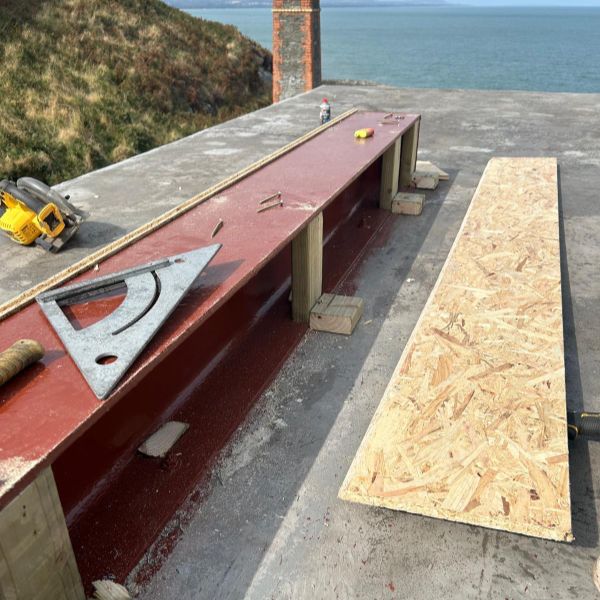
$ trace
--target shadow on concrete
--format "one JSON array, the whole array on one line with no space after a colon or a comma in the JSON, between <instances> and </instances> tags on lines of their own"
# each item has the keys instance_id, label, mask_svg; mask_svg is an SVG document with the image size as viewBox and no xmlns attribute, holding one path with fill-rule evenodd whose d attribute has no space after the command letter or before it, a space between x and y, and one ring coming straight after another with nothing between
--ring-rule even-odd
<instances>
[{"instance_id":1,"label":"shadow on concrete","mask_svg":"<svg viewBox=\"0 0 600 600\"><path fill-rule=\"evenodd\" d=\"M398 310L397 297L456 177L455 171L435 192L428 192L426 205L420 217L390 216L370 244L371 248L355 262L356 267L336 289L355 288L369 306L363 319L372 319L368 325L360 324L346 344L341 345L339 336L328 334L308 334L269 391L257 403L252 421L238 432L237 442L265 437L253 460L242 459L243 465L230 467L248 450L237 451L235 445L226 449L224 459L213 471L213 476L203 494L206 499L192 508L193 514L173 555L173 559L157 579L167 578L165 583L158 582L138 597L145 599L239 599L244 598L267 554L273 556L272 546L283 522L283 516L293 511L301 489L336 421L351 393L388 314ZM400 344L395 344L394 353L377 376L383 392L403 349ZM285 417L285 425L271 413L264 414L270 394ZM339 501L326 489L316 491L320 497L318 503L332 504ZM354 455L354 447L352 453L339 456L337 465L344 474ZM381 285L371 286L369 277L374 278ZM335 480L335 493L341 481ZM428 280L433 287L436 276ZM364 422L355 426L367 429Z\"/></svg>"},{"instance_id":2,"label":"shadow on concrete","mask_svg":"<svg viewBox=\"0 0 600 600\"><path fill-rule=\"evenodd\" d=\"M111 223L96 221L85 221L81 226L78 232L68 243L67 249L78 248L99 248L112 242L126 234L128 230L127 229Z\"/></svg>"},{"instance_id":3,"label":"shadow on concrete","mask_svg":"<svg viewBox=\"0 0 600 600\"><path fill-rule=\"evenodd\" d=\"M594 497L593 480L588 443L594 443L581 438L575 441L570 441L570 451L569 455L573 530L576 545L595 548L598 542L598 528ZM568 410L579 411L584 410L584 402L577 340L570 283L568 259L565 238L562 193L559 167L558 176L559 202L559 223L563 318L567 406Z\"/></svg>"}]
</instances>

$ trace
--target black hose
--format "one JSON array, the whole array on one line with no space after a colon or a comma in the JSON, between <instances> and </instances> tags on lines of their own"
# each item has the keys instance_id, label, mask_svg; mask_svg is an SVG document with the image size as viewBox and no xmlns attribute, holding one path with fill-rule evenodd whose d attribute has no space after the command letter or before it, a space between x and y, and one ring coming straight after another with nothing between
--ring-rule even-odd
<instances>
[{"instance_id":1,"label":"black hose","mask_svg":"<svg viewBox=\"0 0 600 600\"><path fill-rule=\"evenodd\" d=\"M573 412L568 412L568 430L570 439L575 439L579 437L584 437L592 439L600 440L600 413L593 413L583 412L579 413Z\"/></svg>"}]
</instances>

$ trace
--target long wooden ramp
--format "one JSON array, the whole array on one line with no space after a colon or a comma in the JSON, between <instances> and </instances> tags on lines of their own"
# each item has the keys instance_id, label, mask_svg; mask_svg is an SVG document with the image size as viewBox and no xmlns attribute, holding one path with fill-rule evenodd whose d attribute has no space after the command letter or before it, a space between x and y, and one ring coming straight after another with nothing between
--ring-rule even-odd
<instances>
[{"instance_id":1,"label":"long wooden ramp","mask_svg":"<svg viewBox=\"0 0 600 600\"><path fill-rule=\"evenodd\" d=\"M550 158L497 158L490 160L460 230L436 284L407 345L338 495L343 499L554 540L572 541L566 415L556 159Z\"/></svg>"}]
</instances>

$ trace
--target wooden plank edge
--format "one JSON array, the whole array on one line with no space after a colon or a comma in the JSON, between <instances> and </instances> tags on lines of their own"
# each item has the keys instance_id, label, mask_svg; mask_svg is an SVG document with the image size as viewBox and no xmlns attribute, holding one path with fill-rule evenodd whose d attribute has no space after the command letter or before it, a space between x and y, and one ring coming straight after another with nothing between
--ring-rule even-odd
<instances>
[{"instance_id":1,"label":"wooden plank edge","mask_svg":"<svg viewBox=\"0 0 600 600\"><path fill-rule=\"evenodd\" d=\"M167 455L173 447L189 428L189 424L178 421L168 421L161 426L140 445L137 450L143 455L154 458L161 458Z\"/></svg>"},{"instance_id":2,"label":"wooden plank edge","mask_svg":"<svg viewBox=\"0 0 600 600\"><path fill-rule=\"evenodd\" d=\"M309 326L312 330L330 333L350 336L353 332L361 318L364 311L364 299L356 296L348 296L327 293L322 295L313 307L310 313ZM353 313L347 316L337 315L328 315L326 311L329 307L336 299L342 299L345 301L353 301L353 305L347 307L353 309ZM333 320L340 321L340 325L334 327L326 323ZM322 306L323 301L328 302L327 306ZM319 312L322 308L326 312Z\"/></svg>"},{"instance_id":3,"label":"wooden plank edge","mask_svg":"<svg viewBox=\"0 0 600 600\"><path fill-rule=\"evenodd\" d=\"M450 516L425 514L404 508L399 508L393 505L394 503L393 499L387 499L383 497L376 497L364 496L360 494L355 494L342 487L338 493L338 498L342 500L377 507L382 507L396 511L430 519L438 519L456 524L471 525L478 526L505 532L506 533L513 533L554 541L572 543L575 539L572 530L564 534L541 526L536 527L534 524L529 524L523 527L503 527L498 522L498 517L495 521L490 517L489 519L483 518L475 518L467 513L460 513L460 519L454 519Z\"/></svg>"}]
</instances>

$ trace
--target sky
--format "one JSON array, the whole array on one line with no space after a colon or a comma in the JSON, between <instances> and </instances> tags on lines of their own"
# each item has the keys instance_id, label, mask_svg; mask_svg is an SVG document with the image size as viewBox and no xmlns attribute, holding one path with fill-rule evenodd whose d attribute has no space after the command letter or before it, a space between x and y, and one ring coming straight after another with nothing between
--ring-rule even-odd
<instances>
[{"instance_id":1,"label":"sky","mask_svg":"<svg viewBox=\"0 0 600 600\"><path fill-rule=\"evenodd\" d=\"M495 6L499 5L510 6L586 6L600 7L600 0L516 0L463 0L461 3L478 6ZM454 2L459 3L458 0L451 0Z\"/></svg>"}]
</instances>

